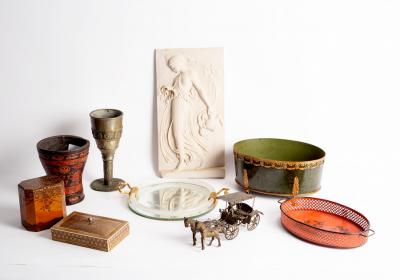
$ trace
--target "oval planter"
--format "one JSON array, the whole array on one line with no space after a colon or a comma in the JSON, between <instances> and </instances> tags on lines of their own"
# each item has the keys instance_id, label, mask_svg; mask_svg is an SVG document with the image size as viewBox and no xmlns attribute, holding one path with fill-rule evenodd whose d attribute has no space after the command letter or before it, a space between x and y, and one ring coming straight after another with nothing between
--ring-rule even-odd
<instances>
[{"instance_id":1,"label":"oval planter","mask_svg":"<svg viewBox=\"0 0 400 280\"><path fill-rule=\"evenodd\" d=\"M323 150L313 145L297 141L281 139L267 138L262 138L258 139L251 139L245 140L235 143L233 148L235 164L236 178L236 182L243 187L244 191L248 192L250 191L269 195L280 196L290 196L300 194L310 194L319 191L325 154Z\"/></svg>"}]
</instances>

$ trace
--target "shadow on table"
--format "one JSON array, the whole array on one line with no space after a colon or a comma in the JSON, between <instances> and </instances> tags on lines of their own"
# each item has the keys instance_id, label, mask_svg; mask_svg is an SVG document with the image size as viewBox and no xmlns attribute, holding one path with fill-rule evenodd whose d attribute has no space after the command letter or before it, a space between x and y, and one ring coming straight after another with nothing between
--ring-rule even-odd
<instances>
[{"instance_id":1,"label":"shadow on table","mask_svg":"<svg viewBox=\"0 0 400 280\"><path fill-rule=\"evenodd\" d=\"M2 224L6 226L17 228L24 229L24 228L21 223L20 210L18 205L0 205L0 224Z\"/></svg>"},{"instance_id":2,"label":"shadow on table","mask_svg":"<svg viewBox=\"0 0 400 280\"><path fill-rule=\"evenodd\" d=\"M51 237L51 233L50 229L46 229L48 230L39 231L41 232L36 232L37 236L50 240L52 239Z\"/></svg>"},{"instance_id":3,"label":"shadow on table","mask_svg":"<svg viewBox=\"0 0 400 280\"><path fill-rule=\"evenodd\" d=\"M10 205L0 205L0 224L6 226L4 227L9 227L22 230L22 231L26 231L26 230L22 225L21 223L20 210L18 205L14 206ZM51 239L51 234L50 230L42 230L44 231L36 232L32 232L32 234L34 234L39 237L49 239Z\"/></svg>"}]
</instances>

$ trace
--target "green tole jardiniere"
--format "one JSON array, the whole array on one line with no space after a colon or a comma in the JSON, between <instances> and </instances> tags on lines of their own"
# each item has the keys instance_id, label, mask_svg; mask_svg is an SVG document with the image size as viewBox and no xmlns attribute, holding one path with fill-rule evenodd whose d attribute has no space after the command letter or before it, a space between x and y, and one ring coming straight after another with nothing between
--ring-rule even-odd
<instances>
[{"instance_id":1,"label":"green tole jardiniere","mask_svg":"<svg viewBox=\"0 0 400 280\"><path fill-rule=\"evenodd\" d=\"M300 194L308 194L313 193L319 190L325 154L323 150L313 145L297 141L281 139L264 138L252 139L245 140L235 143L233 148L235 164L236 178L236 182L243 187L244 191L248 192L250 191L269 195L282 196L290 196Z\"/></svg>"}]
</instances>

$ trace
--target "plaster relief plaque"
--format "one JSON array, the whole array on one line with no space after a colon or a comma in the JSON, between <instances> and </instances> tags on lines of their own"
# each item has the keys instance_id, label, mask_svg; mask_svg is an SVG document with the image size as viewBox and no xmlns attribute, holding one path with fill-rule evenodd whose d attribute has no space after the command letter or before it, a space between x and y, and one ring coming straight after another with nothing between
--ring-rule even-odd
<instances>
[{"instance_id":1,"label":"plaster relief plaque","mask_svg":"<svg viewBox=\"0 0 400 280\"><path fill-rule=\"evenodd\" d=\"M158 143L158 150L159 170L162 177L177 178L221 178L225 177L224 139L223 74L223 48L205 48L203 49L162 49L156 50L156 67L157 83L156 87L157 101Z\"/></svg>"}]
</instances>

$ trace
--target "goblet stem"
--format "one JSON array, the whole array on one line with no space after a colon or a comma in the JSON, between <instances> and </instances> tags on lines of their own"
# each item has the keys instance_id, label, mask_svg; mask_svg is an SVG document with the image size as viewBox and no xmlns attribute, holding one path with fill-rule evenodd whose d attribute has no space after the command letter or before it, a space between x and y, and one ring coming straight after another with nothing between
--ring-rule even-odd
<instances>
[{"instance_id":1,"label":"goblet stem","mask_svg":"<svg viewBox=\"0 0 400 280\"><path fill-rule=\"evenodd\" d=\"M104 179L104 185L110 186L113 176L113 160L105 160L103 161Z\"/></svg>"}]
</instances>

